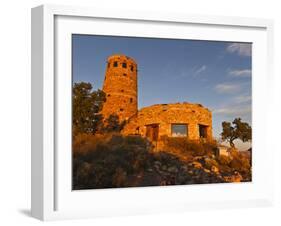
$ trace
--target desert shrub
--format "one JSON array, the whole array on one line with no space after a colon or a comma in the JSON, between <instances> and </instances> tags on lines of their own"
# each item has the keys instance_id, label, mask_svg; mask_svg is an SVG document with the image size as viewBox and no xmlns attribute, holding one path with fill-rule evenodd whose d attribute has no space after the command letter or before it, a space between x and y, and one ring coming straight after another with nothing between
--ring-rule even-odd
<instances>
[{"instance_id":1,"label":"desert shrub","mask_svg":"<svg viewBox=\"0 0 281 226\"><path fill-rule=\"evenodd\" d=\"M227 156L222 155L218 157L218 161L220 165L229 165L231 161L231 158Z\"/></svg>"},{"instance_id":2,"label":"desert shrub","mask_svg":"<svg viewBox=\"0 0 281 226\"><path fill-rule=\"evenodd\" d=\"M202 143L205 151L206 155L211 156L213 156L216 149L217 149L218 145L217 141L215 140L210 140L206 141L202 140L200 142Z\"/></svg>"},{"instance_id":3,"label":"desert shrub","mask_svg":"<svg viewBox=\"0 0 281 226\"><path fill-rule=\"evenodd\" d=\"M126 121L120 121L119 116L115 114L111 114L104 122L100 132L105 133L110 133L115 132L120 133L120 132L124 127L126 123Z\"/></svg>"},{"instance_id":4,"label":"desert shrub","mask_svg":"<svg viewBox=\"0 0 281 226\"><path fill-rule=\"evenodd\" d=\"M194 156L192 157L199 156L212 156L214 150L217 146L217 145L216 141L209 141L201 140L195 141L197 140L192 141L186 138L182 137L171 137L163 136L162 139L164 143L164 149L169 151L176 152L181 154L186 155L188 154Z\"/></svg>"},{"instance_id":5,"label":"desert shrub","mask_svg":"<svg viewBox=\"0 0 281 226\"><path fill-rule=\"evenodd\" d=\"M233 169L228 165L221 165L220 163L219 168L219 169L222 175L233 175L234 173Z\"/></svg>"},{"instance_id":6,"label":"desert shrub","mask_svg":"<svg viewBox=\"0 0 281 226\"><path fill-rule=\"evenodd\" d=\"M91 141L87 141L85 136L82 140L87 147L88 148L84 148L88 151L82 151L76 152L73 156L73 189L105 188L130 186L128 178L129 176L137 174L142 170L146 168L146 165L150 156L149 152L151 147L149 142L145 139L140 137L126 137L119 135L110 135L112 136L102 137L106 139L89 137ZM88 145L89 143L93 145Z\"/></svg>"},{"instance_id":7,"label":"desert shrub","mask_svg":"<svg viewBox=\"0 0 281 226\"><path fill-rule=\"evenodd\" d=\"M239 172L242 176L248 178L250 176L251 172L251 170L250 159L249 159L240 153L238 152L234 152L230 155L232 155L232 159L230 163L230 167L234 169Z\"/></svg>"},{"instance_id":8,"label":"desert shrub","mask_svg":"<svg viewBox=\"0 0 281 226\"><path fill-rule=\"evenodd\" d=\"M73 88L73 107L72 116L73 134L77 135L79 133L90 133L95 134L99 129L102 125L102 116L100 112L103 106L103 104L106 99L105 93L100 90L95 90L97 91L92 90L93 87L91 83L82 82L78 83L74 83Z\"/></svg>"},{"instance_id":9,"label":"desert shrub","mask_svg":"<svg viewBox=\"0 0 281 226\"><path fill-rule=\"evenodd\" d=\"M177 156L164 152L158 152L153 154L151 159L149 160L152 160L154 162L156 161L161 162L162 165L169 166L177 166L181 164L182 164L180 160Z\"/></svg>"},{"instance_id":10,"label":"desert shrub","mask_svg":"<svg viewBox=\"0 0 281 226\"><path fill-rule=\"evenodd\" d=\"M234 151L231 151L231 155L230 157L226 156L221 156L217 159L219 164L219 168L223 175L234 175L236 171L237 172L243 177L243 181L250 181L251 179L251 170L250 159L243 155L243 154L236 150L237 151L232 150Z\"/></svg>"},{"instance_id":11,"label":"desert shrub","mask_svg":"<svg viewBox=\"0 0 281 226\"><path fill-rule=\"evenodd\" d=\"M107 135L95 135L87 133L80 133L73 137L73 140L72 147L74 155L78 153L86 153L90 151L96 150L96 146L99 144L107 142L111 137L112 136L111 134Z\"/></svg>"},{"instance_id":12,"label":"desert shrub","mask_svg":"<svg viewBox=\"0 0 281 226\"><path fill-rule=\"evenodd\" d=\"M190 152L191 150L192 155L195 156L202 156L206 155L207 152L206 151L204 148L203 143L199 142L192 141L194 142L189 142L186 150L184 151L186 152Z\"/></svg>"},{"instance_id":13,"label":"desert shrub","mask_svg":"<svg viewBox=\"0 0 281 226\"><path fill-rule=\"evenodd\" d=\"M211 170L213 166L219 168L219 164L218 163L215 159L207 158L205 160L205 166L204 164L205 168L206 168L210 170Z\"/></svg>"}]
</instances>

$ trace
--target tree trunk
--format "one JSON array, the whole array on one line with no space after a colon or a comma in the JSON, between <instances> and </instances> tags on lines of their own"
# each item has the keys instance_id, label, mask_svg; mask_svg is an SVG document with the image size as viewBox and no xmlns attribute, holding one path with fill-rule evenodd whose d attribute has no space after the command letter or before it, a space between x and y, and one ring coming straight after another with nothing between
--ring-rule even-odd
<instances>
[{"instance_id":1,"label":"tree trunk","mask_svg":"<svg viewBox=\"0 0 281 226\"><path fill-rule=\"evenodd\" d=\"M235 148L234 142L233 141L235 140L230 140L230 144L231 148Z\"/></svg>"}]
</instances>

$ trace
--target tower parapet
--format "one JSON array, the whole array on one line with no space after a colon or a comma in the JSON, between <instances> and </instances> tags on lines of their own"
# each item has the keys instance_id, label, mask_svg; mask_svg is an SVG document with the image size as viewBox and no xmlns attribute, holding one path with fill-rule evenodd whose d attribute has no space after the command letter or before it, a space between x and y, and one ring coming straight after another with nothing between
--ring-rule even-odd
<instances>
[{"instance_id":1,"label":"tower parapet","mask_svg":"<svg viewBox=\"0 0 281 226\"><path fill-rule=\"evenodd\" d=\"M102 113L105 119L109 117L112 114L117 114L120 121L127 120L132 116L136 114L138 110L137 81L137 65L134 59L131 58L124 55L113 55L108 57L104 81L103 86L103 90L106 94L106 101L103 106Z\"/></svg>"}]
</instances>

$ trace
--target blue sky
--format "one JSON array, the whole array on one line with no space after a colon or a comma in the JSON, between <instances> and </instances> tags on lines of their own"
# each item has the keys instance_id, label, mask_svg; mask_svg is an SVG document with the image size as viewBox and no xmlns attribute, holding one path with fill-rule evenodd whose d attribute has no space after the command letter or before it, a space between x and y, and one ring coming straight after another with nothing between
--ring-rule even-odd
<instances>
[{"instance_id":1,"label":"blue sky","mask_svg":"<svg viewBox=\"0 0 281 226\"><path fill-rule=\"evenodd\" d=\"M113 54L123 54L132 57L137 61L138 67L138 94L139 108L159 103L186 102L200 103L211 110L213 113L213 132L215 137L220 137L222 121L231 121L236 117L240 117L245 121L251 124L251 67L252 58L251 55L251 44L247 43L220 42L210 41L166 39L124 37L82 35L73 35L73 81L78 82L82 81L89 82L93 84L94 89L101 89L105 73L107 57Z\"/></svg>"}]
</instances>

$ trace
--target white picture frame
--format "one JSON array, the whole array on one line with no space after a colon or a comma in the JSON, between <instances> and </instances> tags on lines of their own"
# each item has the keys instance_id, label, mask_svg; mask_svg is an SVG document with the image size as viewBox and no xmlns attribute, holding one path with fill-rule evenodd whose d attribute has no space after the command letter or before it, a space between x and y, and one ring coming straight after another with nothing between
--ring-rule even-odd
<instances>
[{"instance_id":1,"label":"white picture frame","mask_svg":"<svg viewBox=\"0 0 281 226\"><path fill-rule=\"evenodd\" d=\"M44 5L32 9L32 187L32 193L31 210L32 216L42 220L49 220L137 214L219 208L249 207L271 205L273 201L273 179L267 175L272 171L272 155L274 150L270 149L266 139L267 129L266 123L267 111L271 103L266 100L270 98L273 79L273 24L272 20L234 17L208 16L163 13L109 10L66 6ZM170 37L171 33L178 38L253 42L253 145L257 151L253 156L253 183L231 184L191 185L160 187L132 188L78 191L71 191L70 184L71 167L69 167L71 150L69 145L71 125L69 120L71 116L70 105L71 86L69 86L71 79L71 49L69 42L71 33L93 33L100 34L107 34L149 37ZM192 31L188 35L185 31L188 27ZM65 108L59 107L62 102ZM61 129L62 122L65 128Z\"/></svg>"}]
</instances>

